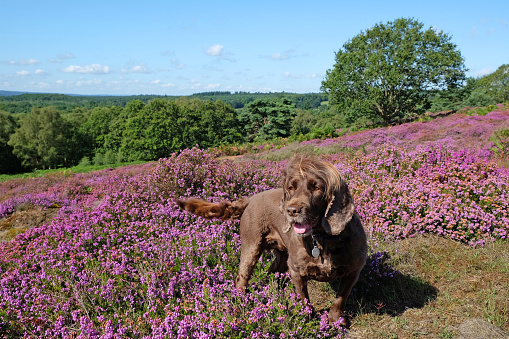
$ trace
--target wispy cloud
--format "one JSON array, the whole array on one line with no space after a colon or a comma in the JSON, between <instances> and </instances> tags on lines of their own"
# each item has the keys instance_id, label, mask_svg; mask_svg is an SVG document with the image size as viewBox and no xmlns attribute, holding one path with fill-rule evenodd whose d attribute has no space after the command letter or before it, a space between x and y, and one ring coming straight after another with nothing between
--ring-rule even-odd
<instances>
[{"instance_id":1,"label":"wispy cloud","mask_svg":"<svg viewBox=\"0 0 509 339\"><path fill-rule=\"evenodd\" d=\"M56 58L49 59L50 62L55 63L61 63L65 60L73 59L76 57L71 53L66 53L62 54L58 54L56 57Z\"/></svg>"},{"instance_id":2,"label":"wispy cloud","mask_svg":"<svg viewBox=\"0 0 509 339\"><path fill-rule=\"evenodd\" d=\"M217 44L210 46L205 52L206 54L210 56L217 57L217 60L226 60L232 62L236 60L232 57L232 53L224 52L224 46L222 45Z\"/></svg>"},{"instance_id":3,"label":"wispy cloud","mask_svg":"<svg viewBox=\"0 0 509 339\"><path fill-rule=\"evenodd\" d=\"M471 31L470 36L473 38L477 36L478 34L478 28L475 26L474 26Z\"/></svg>"},{"instance_id":4,"label":"wispy cloud","mask_svg":"<svg viewBox=\"0 0 509 339\"><path fill-rule=\"evenodd\" d=\"M206 50L206 54L210 56L221 56L223 51L224 47L223 45L216 44L214 45L213 45Z\"/></svg>"},{"instance_id":5,"label":"wispy cloud","mask_svg":"<svg viewBox=\"0 0 509 339\"><path fill-rule=\"evenodd\" d=\"M85 81L81 80L76 82L75 85L79 87L85 86L89 86L91 85L95 86L102 85L103 83L101 80L97 79L92 79L94 80L89 80Z\"/></svg>"},{"instance_id":6,"label":"wispy cloud","mask_svg":"<svg viewBox=\"0 0 509 339\"><path fill-rule=\"evenodd\" d=\"M489 74L493 72L491 68L486 68L476 72L475 75L477 77L481 77L485 75Z\"/></svg>"},{"instance_id":7,"label":"wispy cloud","mask_svg":"<svg viewBox=\"0 0 509 339\"><path fill-rule=\"evenodd\" d=\"M216 89L220 87L220 84L218 83L214 83L216 84L210 84L206 86L205 87L206 90L212 90Z\"/></svg>"},{"instance_id":8,"label":"wispy cloud","mask_svg":"<svg viewBox=\"0 0 509 339\"><path fill-rule=\"evenodd\" d=\"M178 59L174 58L172 58L171 61L172 65L177 69L182 69L186 66L184 64L180 63Z\"/></svg>"},{"instance_id":9,"label":"wispy cloud","mask_svg":"<svg viewBox=\"0 0 509 339\"><path fill-rule=\"evenodd\" d=\"M68 73L92 74L106 74L110 73L110 68L109 66L105 66L98 64L93 64L84 66L73 65L69 66L63 69L62 71Z\"/></svg>"},{"instance_id":10,"label":"wispy cloud","mask_svg":"<svg viewBox=\"0 0 509 339\"><path fill-rule=\"evenodd\" d=\"M171 60L170 59L172 65L177 69L182 69L186 66L180 62L175 56L176 54L174 50L169 50L161 52L161 55L165 56L169 56L172 57Z\"/></svg>"},{"instance_id":11,"label":"wispy cloud","mask_svg":"<svg viewBox=\"0 0 509 339\"><path fill-rule=\"evenodd\" d=\"M302 78L308 79L312 79L317 77L317 74L315 73L303 75L299 75L293 74L289 72L285 72L284 76L286 77L284 78L299 79L304 79Z\"/></svg>"},{"instance_id":12,"label":"wispy cloud","mask_svg":"<svg viewBox=\"0 0 509 339\"><path fill-rule=\"evenodd\" d=\"M139 64L134 66L128 69L122 69L122 73L138 73L149 74L153 72L147 67L148 66L144 63L141 63Z\"/></svg>"},{"instance_id":13,"label":"wispy cloud","mask_svg":"<svg viewBox=\"0 0 509 339\"><path fill-rule=\"evenodd\" d=\"M31 73L27 72L29 71L24 70L16 72L16 74L23 77L28 75Z\"/></svg>"},{"instance_id":14,"label":"wispy cloud","mask_svg":"<svg viewBox=\"0 0 509 339\"><path fill-rule=\"evenodd\" d=\"M24 59L14 60L8 61L8 64L22 66L39 64L40 62L40 60L31 58L33 59Z\"/></svg>"},{"instance_id":15,"label":"wispy cloud","mask_svg":"<svg viewBox=\"0 0 509 339\"><path fill-rule=\"evenodd\" d=\"M279 53L275 53L268 56L271 59L277 61L285 60L290 59L290 58L295 56L296 52L295 50L291 49L287 50L283 51L285 52Z\"/></svg>"}]
</instances>

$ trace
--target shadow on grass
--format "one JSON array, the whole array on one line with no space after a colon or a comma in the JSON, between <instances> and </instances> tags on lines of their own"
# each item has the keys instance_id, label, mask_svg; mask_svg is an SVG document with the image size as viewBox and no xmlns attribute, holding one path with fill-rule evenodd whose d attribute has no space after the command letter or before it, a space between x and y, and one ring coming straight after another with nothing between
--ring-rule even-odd
<instances>
[{"instance_id":1,"label":"shadow on grass","mask_svg":"<svg viewBox=\"0 0 509 339\"><path fill-rule=\"evenodd\" d=\"M385 277L375 281L371 280L367 281L366 277L361 277L356 285L347 302L346 312L353 318L364 313L387 314L391 316L399 316L408 309L413 308L422 308L431 301L436 299L438 291L435 287L419 278L418 278L395 271L392 277ZM338 282L335 281L331 283L333 289L337 291Z\"/></svg>"}]
</instances>

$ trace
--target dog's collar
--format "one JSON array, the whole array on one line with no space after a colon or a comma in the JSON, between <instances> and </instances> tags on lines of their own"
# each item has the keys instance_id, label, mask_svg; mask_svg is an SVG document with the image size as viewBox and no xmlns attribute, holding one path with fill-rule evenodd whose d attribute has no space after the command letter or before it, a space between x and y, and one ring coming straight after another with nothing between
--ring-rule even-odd
<instances>
[{"instance_id":1,"label":"dog's collar","mask_svg":"<svg viewBox=\"0 0 509 339\"><path fill-rule=\"evenodd\" d=\"M310 234L313 247L311 252L312 256L316 258L320 255L321 251L318 245L320 244L323 249L327 249L331 250L340 246L346 241L348 240L348 235L345 231L337 235L330 235L322 232L318 233L313 229L312 233Z\"/></svg>"},{"instance_id":2,"label":"dog's collar","mask_svg":"<svg viewBox=\"0 0 509 339\"><path fill-rule=\"evenodd\" d=\"M312 232L311 235L313 244L313 248L311 252L311 253L314 258L318 258L320 254L320 251L318 247L317 248L318 242L316 236L314 232Z\"/></svg>"}]
</instances>

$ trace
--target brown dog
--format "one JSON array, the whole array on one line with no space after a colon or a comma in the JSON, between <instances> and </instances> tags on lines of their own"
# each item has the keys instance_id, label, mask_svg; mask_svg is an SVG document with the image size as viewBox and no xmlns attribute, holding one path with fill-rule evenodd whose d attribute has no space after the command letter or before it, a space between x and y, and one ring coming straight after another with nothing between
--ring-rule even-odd
<instances>
[{"instance_id":1,"label":"brown dog","mask_svg":"<svg viewBox=\"0 0 509 339\"><path fill-rule=\"evenodd\" d=\"M271 272L289 272L298 294L303 298L309 299L307 284L308 280L312 279L325 282L340 278L341 282L329 314L329 321L334 322L343 317L342 325L348 325L343 311L348 297L358 278L367 256L367 243L365 233L359 218L356 213L352 198L347 184L342 180L338 171L332 164L312 158L299 155L293 157L287 165L281 188L267 191L233 202L224 202L217 204L195 199L177 201L180 207L194 214L207 218L240 219L241 256L239 270L236 280L236 288L245 288L255 266L263 250L273 250L276 258L270 268Z\"/></svg>"}]
</instances>

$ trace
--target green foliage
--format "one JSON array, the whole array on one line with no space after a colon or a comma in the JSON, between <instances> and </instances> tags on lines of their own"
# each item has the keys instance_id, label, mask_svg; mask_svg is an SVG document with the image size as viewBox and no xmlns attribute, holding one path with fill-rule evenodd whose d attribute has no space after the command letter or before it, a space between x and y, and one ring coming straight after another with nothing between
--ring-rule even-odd
<instances>
[{"instance_id":1,"label":"green foliage","mask_svg":"<svg viewBox=\"0 0 509 339\"><path fill-rule=\"evenodd\" d=\"M84 156L80 161L78 165L78 166L83 167L90 166L91 164L91 162L88 156Z\"/></svg>"},{"instance_id":2,"label":"green foliage","mask_svg":"<svg viewBox=\"0 0 509 339\"><path fill-rule=\"evenodd\" d=\"M14 173L20 169L21 165L17 158L13 155L13 147L8 144L9 138L14 132L17 126L16 122L13 116L6 112L0 111L0 173Z\"/></svg>"},{"instance_id":3,"label":"green foliage","mask_svg":"<svg viewBox=\"0 0 509 339\"><path fill-rule=\"evenodd\" d=\"M399 19L385 24L378 24L348 41L337 53L334 68L327 71L321 89L329 95L329 100L343 112L349 124L362 117L366 117L375 122L381 119L384 124L389 124L416 110L417 106L423 103L426 98L425 91L455 88L463 83L465 69L462 56L447 34L431 29L423 30L423 24L413 19Z\"/></svg>"},{"instance_id":4,"label":"green foliage","mask_svg":"<svg viewBox=\"0 0 509 339\"><path fill-rule=\"evenodd\" d=\"M478 84L480 89L484 90L485 94L493 98L495 101L490 103L500 103L509 102L509 64L505 64L501 66L494 72L479 79Z\"/></svg>"},{"instance_id":5,"label":"green foliage","mask_svg":"<svg viewBox=\"0 0 509 339\"><path fill-rule=\"evenodd\" d=\"M138 159L143 160L153 160L161 157L168 156L172 152L179 149L183 146L183 139L189 136L184 134L184 120L193 120L192 117L184 117L175 102L159 99L155 99L141 109L138 113L127 120L122 135L121 151L126 155L127 159L132 160Z\"/></svg>"},{"instance_id":6,"label":"green foliage","mask_svg":"<svg viewBox=\"0 0 509 339\"><path fill-rule=\"evenodd\" d=\"M39 108L52 106L62 113L70 113L77 109L85 109L90 110L97 107L109 107L116 106L123 107L133 101L137 101L146 104L155 99L178 100L178 96L145 95L125 96L74 96L58 94L21 94L17 95L13 91L12 95L0 96L0 109L14 114L21 113L29 113L35 107ZM318 108L326 98L322 93L310 93L306 94L286 93L258 93L238 92L234 93L226 92L205 92L193 94L187 98L192 99L197 99L209 101L221 101L232 106L236 109L242 108L249 103L259 99L268 100L284 96L291 100L295 103L297 108L308 109Z\"/></svg>"},{"instance_id":7,"label":"green foliage","mask_svg":"<svg viewBox=\"0 0 509 339\"><path fill-rule=\"evenodd\" d=\"M502 126L493 132L489 139L493 143L493 147L491 147L491 150L500 157L509 157L509 127Z\"/></svg>"},{"instance_id":8,"label":"green foliage","mask_svg":"<svg viewBox=\"0 0 509 339\"><path fill-rule=\"evenodd\" d=\"M121 136L117 135L122 131L123 124L122 113L123 109L120 107L96 107L91 112L88 118L80 127L80 132L88 137L91 153L96 152L104 153L109 149L118 149Z\"/></svg>"},{"instance_id":9,"label":"green foliage","mask_svg":"<svg viewBox=\"0 0 509 339\"><path fill-rule=\"evenodd\" d=\"M58 111L52 107L34 108L30 114L22 118L19 126L11 136L8 144L13 147L13 154L17 156L21 161L23 166L30 168L49 168L67 164L66 156L68 148L67 141L68 143L69 124L63 119Z\"/></svg>"},{"instance_id":10,"label":"green foliage","mask_svg":"<svg viewBox=\"0 0 509 339\"><path fill-rule=\"evenodd\" d=\"M227 143L232 143L243 140L241 128L235 111L231 105L225 103L220 100L214 102L205 100L184 98L176 100L176 104L184 112L184 116L193 117L195 125L189 126L189 139L186 144L188 148L197 144L201 147L212 147Z\"/></svg>"},{"instance_id":11,"label":"green foliage","mask_svg":"<svg viewBox=\"0 0 509 339\"><path fill-rule=\"evenodd\" d=\"M246 107L239 116L239 121L243 124L246 131L248 140L266 140L281 137L287 137L290 133L291 123L296 115L295 105L289 100L285 98L281 98L276 100L258 100L246 106Z\"/></svg>"}]
</instances>

